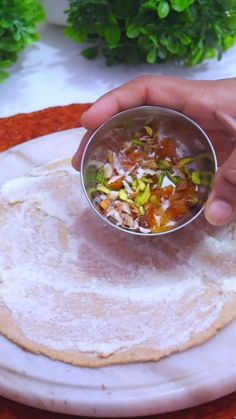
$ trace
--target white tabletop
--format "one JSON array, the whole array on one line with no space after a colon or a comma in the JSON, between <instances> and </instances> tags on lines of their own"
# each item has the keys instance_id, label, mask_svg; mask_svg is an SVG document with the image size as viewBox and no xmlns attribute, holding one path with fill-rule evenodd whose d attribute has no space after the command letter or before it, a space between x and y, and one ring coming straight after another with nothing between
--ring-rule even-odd
<instances>
[{"instance_id":1,"label":"white tabletop","mask_svg":"<svg viewBox=\"0 0 236 419\"><path fill-rule=\"evenodd\" d=\"M72 103L91 102L107 91L141 74L161 74L198 79L216 79L236 76L236 45L226 53L221 61L211 60L193 68L183 68L176 64L159 65L161 64L132 66L118 65L111 68L106 67L103 57L92 62L80 56L81 46L72 42L64 36L62 27L48 24L41 27L41 40L23 52L15 65L11 68L11 77L0 85L0 117L8 116L23 112L30 112L51 106L64 105Z\"/></svg>"}]
</instances>

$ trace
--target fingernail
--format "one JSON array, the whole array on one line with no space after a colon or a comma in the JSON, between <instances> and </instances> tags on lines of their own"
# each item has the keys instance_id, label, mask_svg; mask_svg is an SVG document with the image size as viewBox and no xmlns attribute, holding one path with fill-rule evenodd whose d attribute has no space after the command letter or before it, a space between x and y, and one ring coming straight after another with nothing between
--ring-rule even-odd
<instances>
[{"instance_id":1,"label":"fingernail","mask_svg":"<svg viewBox=\"0 0 236 419\"><path fill-rule=\"evenodd\" d=\"M227 222L233 216L234 210L232 206L228 203L224 201L218 200L214 201L213 201L207 205L206 210L206 217L209 222L214 225L221 225Z\"/></svg>"}]
</instances>

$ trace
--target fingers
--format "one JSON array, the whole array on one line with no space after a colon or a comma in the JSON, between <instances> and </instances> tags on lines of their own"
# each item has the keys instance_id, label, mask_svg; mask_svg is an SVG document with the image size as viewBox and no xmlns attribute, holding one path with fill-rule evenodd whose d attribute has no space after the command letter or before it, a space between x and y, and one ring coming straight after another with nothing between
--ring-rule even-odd
<instances>
[{"instance_id":1,"label":"fingers","mask_svg":"<svg viewBox=\"0 0 236 419\"><path fill-rule=\"evenodd\" d=\"M205 215L207 219L212 225L219 226L223 225L233 220L236 214L236 147L233 152L228 159L222 166L219 170L215 178L213 185L213 189L206 204L205 211Z\"/></svg>"},{"instance_id":2,"label":"fingers","mask_svg":"<svg viewBox=\"0 0 236 419\"><path fill-rule=\"evenodd\" d=\"M236 140L233 136L229 136L226 132L218 130L209 130L208 129L207 134L213 145L216 153L219 166L220 166L228 159L230 155L233 151L236 145Z\"/></svg>"},{"instance_id":3,"label":"fingers","mask_svg":"<svg viewBox=\"0 0 236 419\"><path fill-rule=\"evenodd\" d=\"M72 165L76 170L80 170L80 165L83 152L88 141L93 132L94 131L87 131L83 138L82 139L79 148L74 156L73 155L72 161Z\"/></svg>"},{"instance_id":4,"label":"fingers","mask_svg":"<svg viewBox=\"0 0 236 419\"><path fill-rule=\"evenodd\" d=\"M86 144L92 132L107 119L122 110L144 104L168 106L178 110L182 111L193 98L193 91L199 92L200 86L199 82L175 78L151 76L142 76L115 89L98 99L92 107L82 115L81 120L82 125L88 130L81 143L79 149L71 161L73 165L78 171L80 168L80 162Z\"/></svg>"},{"instance_id":5,"label":"fingers","mask_svg":"<svg viewBox=\"0 0 236 419\"><path fill-rule=\"evenodd\" d=\"M215 115L218 120L222 124L222 128L224 128L226 132L231 133L231 135L235 137L236 133L236 118L231 116L230 113L228 114L225 113L225 109L222 111L217 111L216 110ZM231 102L232 109L233 108L232 110L234 110L234 104L233 107ZM236 86L235 84L235 88L236 90Z\"/></svg>"},{"instance_id":6,"label":"fingers","mask_svg":"<svg viewBox=\"0 0 236 419\"><path fill-rule=\"evenodd\" d=\"M204 125L209 122L209 128L213 126L214 96L211 91L215 82L207 81L194 81L168 77L146 76L142 76L115 89L98 99L92 107L82 115L81 122L85 128L94 130L106 120L118 112L129 108L146 104L153 105L157 105L169 107L177 110L182 111ZM218 126L214 125L215 129Z\"/></svg>"}]
</instances>

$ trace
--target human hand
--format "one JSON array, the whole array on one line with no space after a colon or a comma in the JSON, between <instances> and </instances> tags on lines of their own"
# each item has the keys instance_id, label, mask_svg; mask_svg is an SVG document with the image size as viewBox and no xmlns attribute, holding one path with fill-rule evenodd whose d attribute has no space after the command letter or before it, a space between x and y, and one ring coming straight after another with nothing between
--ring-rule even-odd
<instances>
[{"instance_id":1,"label":"human hand","mask_svg":"<svg viewBox=\"0 0 236 419\"><path fill-rule=\"evenodd\" d=\"M214 81L194 81L167 77L147 76L142 76L130 82L109 92L96 101L89 110L84 113L81 119L82 125L88 130L83 139L79 148L72 161L74 167L79 171L82 154L86 144L92 132L106 120L118 112L129 108L146 104L153 105L165 106L182 112L190 117L206 130L215 147L217 153L222 163L215 177L211 193L205 206L205 216L210 223L217 226L222 225L234 219L236 212L236 92L236 78Z\"/></svg>"}]
</instances>

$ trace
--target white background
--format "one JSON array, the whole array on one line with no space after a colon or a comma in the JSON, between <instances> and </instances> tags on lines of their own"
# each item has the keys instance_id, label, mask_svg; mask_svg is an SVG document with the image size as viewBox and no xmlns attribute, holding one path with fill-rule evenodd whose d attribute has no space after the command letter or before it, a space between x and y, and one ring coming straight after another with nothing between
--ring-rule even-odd
<instances>
[{"instance_id":1,"label":"white background","mask_svg":"<svg viewBox=\"0 0 236 419\"><path fill-rule=\"evenodd\" d=\"M161 64L132 66L118 65L110 68L106 67L103 58L93 61L85 60L79 53L82 48L65 37L61 26L46 24L41 27L41 40L23 52L18 61L11 69L11 77L0 85L0 117L8 116L23 112L30 112L52 106L63 105L72 103L91 102L107 91L141 74L158 74L171 75L196 79L216 79L236 76L236 46L227 52L221 61L211 60L193 68L181 68L178 64L159 65Z\"/></svg>"}]
</instances>

